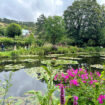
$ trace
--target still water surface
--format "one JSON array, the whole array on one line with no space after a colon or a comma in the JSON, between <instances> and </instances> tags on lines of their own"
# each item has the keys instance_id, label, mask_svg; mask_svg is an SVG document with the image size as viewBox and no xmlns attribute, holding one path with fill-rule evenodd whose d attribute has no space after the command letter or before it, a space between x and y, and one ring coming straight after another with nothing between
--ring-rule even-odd
<instances>
[{"instance_id":1,"label":"still water surface","mask_svg":"<svg viewBox=\"0 0 105 105\"><path fill-rule=\"evenodd\" d=\"M8 96L24 96L24 93L30 90L34 90L38 91L39 90L43 92L43 93L45 92L47 87L45 83L40 80L36 79L38 78L33 78L26 73L25 70L32 67L41 66L40 62L31 62L32 63L22 62L23 63L19 62L15 62L15 64L24 64L25 68L24 66L24 69L20 69L14 72L12 77L11 84L12 82L12 87L9 89ZM81 65L81 64L87 66L88 69L89 67L89 65L96 64L102 64L102 65L104 64L104 60L102 60L100 56L98 54L92 57L81 57L82 59L78 61L79 63L80 64L73 67L77 67ZM0 71L1 69L0 76L0 80L2 80L3 81L5 76L4 75L10 76L9 75L9 73L12 71L8 71L4 69L4 66L8 64L14 64L14 62L7 62L6 63L6 58L2 58L1 61L4 60L5 60L5 62L1 63L0 66ZM48 59L52 59L50 58L42 57L44 58L31 58L32 59L39 59L39 60L40 61L44 59L44 60ZM68 55L64 55L66 56L79 57L79 54L78 56L75 54L71 55L72 54ZM31 59L29 58L27 58L27 59ZM68 68L68 65L67 66Z\"/></svg>"}]
</instances>

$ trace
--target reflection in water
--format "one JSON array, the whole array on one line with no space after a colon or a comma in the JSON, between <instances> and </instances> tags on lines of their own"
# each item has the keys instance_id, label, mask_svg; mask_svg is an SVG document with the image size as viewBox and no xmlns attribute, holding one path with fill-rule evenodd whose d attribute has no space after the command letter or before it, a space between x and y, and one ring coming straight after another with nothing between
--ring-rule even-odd
<instances>
[{"instance_id":1,"label":"reflection in water","mask_svg":"<svg viewBox=\"0 0 105 105\"><path fill-rule=\"evenodd\" d=\"M24 70L24 69L17 71L13 73L12 80L11 82L13 86L10 88L7 96L24 96L24 92L26 92L30 90L34 90L38 91L39 90L43 92L44 93L46 89L47 88L45 83L43 83L40 81L34 78L32 78L25 73ZM4 78L5 73L7 75L9 75L9 72L4 72L0 73L0 79L3 80Z\"/></svg>"},{"instance_id":2,"label":"reflection in water","mask_svg":"<svg viewBox=\"0 0 105 105\"><path fill-rule=\"evenodd\" d=\"M13 86L9 89L8 96L24 96L24 92L26 92L30 90L34 90L38 91L39 90L43 92L44 93L47 89L47 87L45 83L38 80L34 78L33 78L26 74L27 73L23 71L25 70L23 69L16 71L13 73L12 80L11 82ZM37 67L40 67L41 63L39 62L43 59L47 59L48 60L52 58L45 58L47 57L39 59L39 61L37 62L21 62L21 63L19 62L25 59L22 59L17 62L13 62L12 60L8 60L3 58L2 60L1 58L0 65L0 71L1 69L0 76L0 80L4 80L4 74L8 75L9 76L10 71L7 70L3 67L7 64L23 64L27 70L27 68ZM65 65L64 68L66 70L69 68L74 67L72 68L76 68L81 67L82 64L84 64L89 67L89 65L94 64L103 64L104 62L104 60L99 58L101 57L98 54L97 56L89 57L81 57L82 59L78 61L79 63L79 65ZM64 55L64 56L69 57L74 57L78 58L78 55L76 54L72 55L74 54L69 55L68 53L68 55ZM4 61L8 61L9 62L4 62ZM33 58L34 60L36 59L34 58ZM29 59L28 57L27 59ZM59 59L58 57L57 59ZM8 72L5 72L6 71Z\"/></svg>"}]
</instances>

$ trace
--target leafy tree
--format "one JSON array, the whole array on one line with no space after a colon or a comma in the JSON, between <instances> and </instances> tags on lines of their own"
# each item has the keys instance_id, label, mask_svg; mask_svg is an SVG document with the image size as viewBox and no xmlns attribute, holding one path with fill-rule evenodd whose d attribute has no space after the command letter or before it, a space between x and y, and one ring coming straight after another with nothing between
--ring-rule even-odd
<instances>
[{"instance_id":1,"label":"leafy tree","mask_svg":"<svg viewBox=\"0 0 105 105\"><path fill-rule=\"evenodd\" d=\"M44 28L45 24L46 17L42 14L42 16L41 14L37 20L36 25L36 34L38 34L39 39L41 39L45 38L44 34L45 36L45 26Z\"/></svg>"},{"instance_id":2,"label":"leafy tree","mask_svg":"<svg viewBox=\"0 0 105 105\"><path fill-rule=\"evenodd\" d=\"M61 18L63 17L57 16L52 16L54 17L49 16L45 21L45 26L46 40L47 40L52 43L55 44L59 42L65 34L66 30L65 32L65 24L63 19Z\"/></svg>"},{"instance_id":3,"label":"leafy tree","mask_svg":"<svg viewBox=\"0 0 105 105\"><path fill-rule=\"evenodd\" d=\"M4 36L5 34L5 28L4 27L0 27L0 36Z\"/></svg>"},{"instance_id":4,"label":"leafy tree","mask_svg":"<svg viewBox=\"0 0 105 105\"><path fill-rule=\"evenodd\" d=\"M13 37L21 35L22 29L20 25L15 23L11 23L7 28L7 29L6 33L8 37Z\"/></svg>"},{"instance_id":5,"label":"leafy tree","mask_svg":"<svg viewBox=\"0 0 105 105\"><path fill-rule=\"evenodd\" d=\"M67 32L69 37L72 38L74 38L75 42L76 45L80 45L82 46L84 42L87 43L91 42L92 45L99 45L98 42L99 42L100 34L100 29L105 26L105 10L104 6L99 5L96 0L75 0L71 7L70 5L64 13L64 18L66 25Z\"/></svg>"},{"instance_id":6,"label":"leafy tree","mask_svg":"<svg viewBox=\"0 0 105 105\"><path fill-rule=\"evenodd\" d=\"M33 34L29 35L29 36L25 38L26 43L31 45L31 44L35 43L35 38Z\"/></svg>"}]
</instances>

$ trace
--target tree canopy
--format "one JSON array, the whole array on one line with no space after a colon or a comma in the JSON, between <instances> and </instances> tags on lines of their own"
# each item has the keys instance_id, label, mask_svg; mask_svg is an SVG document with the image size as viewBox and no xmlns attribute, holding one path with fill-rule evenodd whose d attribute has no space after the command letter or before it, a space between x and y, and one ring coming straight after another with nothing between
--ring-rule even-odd
<instances>
[{"instance_id":1,"label":"tree canopy","mask_svg":"<svg viewBox=\"0 0 105 105\"><path fill-rule=\"evenodd\" d=\"M61 18L63 17L57 16L50 17L52 16L50 16L46 19L45 24L46 38L48 40L52 43L55 44L59 42L64 35L65 37L65 32L66 32L65 28L65 24L63 19Z\"/></svg>"},{"instance_id":2,"label":"tree canopy","mask_svg":"<svg viewBox=\"0 0 105 105\"><path fill-rule=\"evenodd\" d=\"M49 16L48 18L43 15L41 15L38 19L36 24L38 37L41 39L45 39L44 40L54 44L59 43L63 36L65 36L65 32L66 34L64 19L63 21L62 17L58 16Z\"/></svg>"},{"instance_id":3,"label":"tree canopy","mask_svg":"<svg viewBox=\"0 0 105 105\"><path fill-rule=\"evenodd\" d=\"M22 29L20 25L15 23L11 23L7 28L7 29L6 33L8 37L13 37L21 35L22 31Z\"/></svg>"},{"instance_id":4,"label":"tree canopy","mask_svg":"<svg viewBox=\"0 0 105 105\"><path fill-rule=\"evenodd\" d=\"M65 10L64 14L64 18L66 25L67 33L69 38L73 38L75 40L75 44L78 45L82 46L84 44L88 44L86 43L93 45L100 45L100 39L102 34L100 34L100 30L105 26L105 10L104 6L99 5L96 0L76 0L72 5L67 8L67 10Z\"/></svg>"}]
</instances>

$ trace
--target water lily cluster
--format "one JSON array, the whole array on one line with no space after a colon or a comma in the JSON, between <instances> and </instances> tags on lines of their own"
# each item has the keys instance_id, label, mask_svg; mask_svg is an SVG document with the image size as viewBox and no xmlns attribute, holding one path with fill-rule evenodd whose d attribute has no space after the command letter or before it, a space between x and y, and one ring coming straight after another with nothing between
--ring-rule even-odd
<instances>
[{"instance_id":1,"label":"water lily cluster","mask_svg":"<svg viewBox=\"0 0 105 105\"><path fill-rule=\"evenodd\" d=\"M104 87L105 82L104 81L101 77L101 73L97 71L93 72L90 72L81 68L79 69L75 69L71 68L73 69L68 69L66 73L61 72L56 74L54 78L54 81L58 81L57 82L56 86L59 86L60 89L62 86L62 84L65 89L67 94L70 95L68 94L72 95L73 98L74 96L74 105L76 105L79 103L76 101L80 99L80 101L83 99L79 98L82 96L85 100L95 103L103 104L103 99L105 99L105 97L101 97L101 96L105 96L104 94L105 94L103 90L105 89L105 85Z\"/></svg>"}]
</instances>

